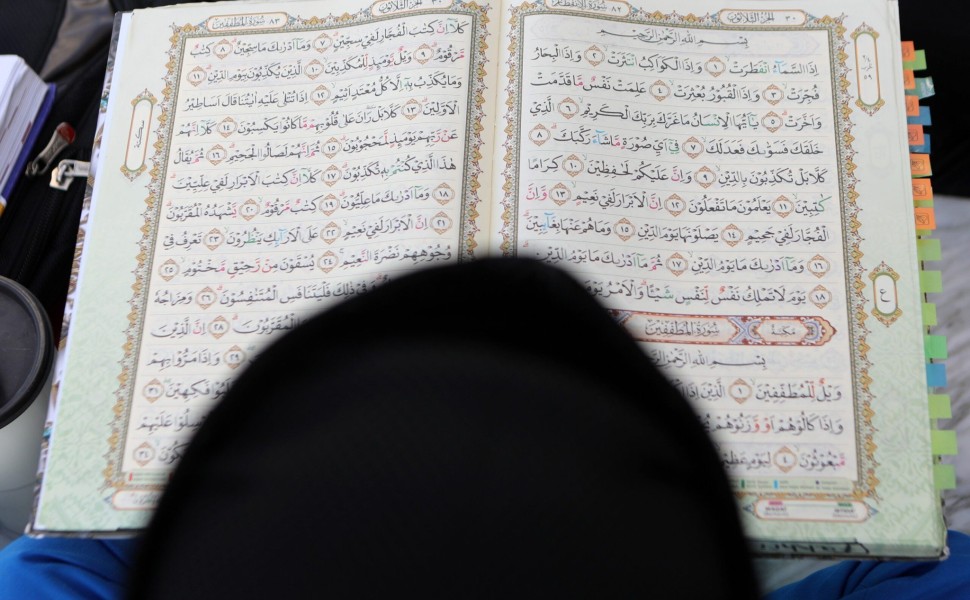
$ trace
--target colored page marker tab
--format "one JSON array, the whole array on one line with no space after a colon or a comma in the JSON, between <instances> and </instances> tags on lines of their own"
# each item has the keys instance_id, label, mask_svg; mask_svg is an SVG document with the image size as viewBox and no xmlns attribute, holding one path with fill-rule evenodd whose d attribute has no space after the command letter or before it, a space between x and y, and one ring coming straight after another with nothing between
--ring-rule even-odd
<instances>
[{"instance_id":1,"label":"colored page marker tab","mask_svg":"<svg viewBox=\"0 0 970 600\"><path fill-rule=\"evenodd\" d=\"M947 343L946 336L938 335L924 335L924 350L927 359L933 359L944 360L948 358Z\"/></svg>"},{"instance_id":2,"label":"colored page marker tab","mask_svg":"<svg viewBox=\"0 0 970 600\"><path fill-rule=\"evenodd\" d=\"M936 464L934 467L934 483L936 490L955 489L956 487L956 479L954 466L949 464Z\"/></svg>"},{"instance_id":3,"label":"colored page marker tab","mask_svg":"<svg viewBox=\"0 0 970 600\"><path fill-rule=\"evenodd\" d=\"M916 228L917 230L928 231L935 230L936 228L934 209L931 207L918 207L914 209L914 216Z\"/></svg>"},{"instance_id":4,"label":"colored page marker tab","mask_svg":"<svg viewBox=\"0 0 970 600\"><path fill-rule=\"evenodd\" d=\"M919 239L917 242L917 255L919 260L924 261L938 261L942 259L942 251L940 239L931 239Z\"/></svg>"},{"instance_id":5,"label":"colored page marker tab","mask_svg":"<svg viewBox=\"0 0 970 600\"><path fill-rule=\"evenodd\" d=\"M921 146L925 144L925 135L923 126L919 124L907 124L907 130L908 142L910 146Z\"/></svg>"},{"instance_id":6,"label":"colored page marker tab","mask_svg":"<svg viewBox=\"0 0 970 600\"><path fill-rule=\"evenodd\" d=\"M914 153L910 153L910 164L912 177L927 177L932 175L929 154Z\"/></svg>"},{"instance_id":7,"label":"colored page marker tab","mask_svg":"<svg viewBox=\"0 0 970 600\"><path fill-rule=\"evenodd\" d=\"M925 201L933 199L933 194L931 182L931 179L925 178L912 180L912 186L914 201Z\"/></svg>"},{"instance_id":8,"label":"colored page marker tab","mask_svg":"<svg viewBox=\"0 0 970 600\"><path fill-rule=\"evenodd\" d=\"M914 64L914 70L927 70L927 64L925 50L920 49L915 51L915 58L913 62Z\"/></svg>"},{"instance_id":9,"label":"colored page marker tab","mask_svg":"<svg viewBox=\"0 0 970 600\"><path fill-rule=\"evenodd\" d=\"M918 116L911 117L907 117L907 123L914 124L918 123L923 125L928 126L932 124L931 119L931 115L929 107L923 106L919 106L919 112Z\"/></svg>"},{"instance_id":10,"label":"colored page marker tab","mask_svg":"<svg viewBox=\"0 0 970 600\"><path fill-rule=\"evenodd\" d=\"M905 95L905 99L906 117L917 117L919 114L919 98L914 95Z\"/></svg>"},{"instance_id":11,"label":"colored page marker tab","mask_svg":"<svg viewBox=\"0 0 970 600\"><path fill-rule=\"evenodd\" d=\"M904 90L910 90L915 91L916 87L916 84L914 72L911 70L904 70L903 74Z\"/></svg>"},{"instance_id":12,"label":"colored page marker tab","mask_svg":"<svg viewBox=\"0 0 970 600\"><path fill-rule=\"evenodd\" d=\"M915 146L910 144L910 152L929 154L931 153L931 134L924 134L924 144Z\"/></svg>"},{"instance_id":13,"label":"colored page marker tab","mask_svg":"<svg viewBox=\"0 0 970 600\"><path fill-rule=\"evenodd\" d=\"M934 455L957 455L957 437L955 431L945 430L931 430L931 450Z\"/></svg>"},{"instance_id":14,"label":"colored page marker tab","mask_svg":"<svg viewBox=\"0 0 970 600\"><path fill-rule=\"evenodd\" d=\"M919 275L920 283L920 288L923 293L939 293L943 291L941 272L939 271L921 271Z\"/></svg>"},{"instance_id":15,"label":"colored page marker tab","mask_svg":"<svg viewBox=\"0 0 970 600\"><path fill-rule=\"evenodd\" d=\"M914 50L909 61L904 57L903 64L903 68L916 71L922 71L927 69L925 50Z\"/></svg>"},{"instance_id":16,"label":"colored page marker tab","mask_svg":"<svg viewBox=\"0 0 970 600\"><path fill-rule=\"evenodd\" d=\"M924 99L935 95L935 86L931 77L914 78L914 87L916 95L919 99Z\"/></svg>"},{"instance_id":17,"label":"colored page marker tab","mask_svg":"<svg viewBox=\"0 0 970 600\"><path fill-rule=\"evenodd\" d=\"M947 383L946 366L944 363L931 363L926 365L927 385L930 387L946 387Z\"/></svg>"},{"instance_id":18,"label":"colored page marker tab","mask_svg":"<svg viewBox=\"0 0 970 600\"><path fill-rule=\"evenodd\" d=\"M932 327L938 324L936 305L932 303L922 303L922 319L924 327Z\"/></svg>"},{"instance_id":19,"label":"colored page marker tab","mask_svg":"<svg viewBox=\"0 0 970 600\"><path fill-rule=\"evenodd\" d=\"M951 401L949 395L941 394L931 394L928 396L929 404L930 419L948 419L952 417Z\"/></svg>"},{"instance_id":20,"label":"colored page marker tab","mask_svg":"<svg viewBox=\"0 0 970 600\"><path fill-rule=\"evenodd\" d=\"M902 58L903 62L912 62L915 58L915 47L913 41L902 41L901 44Z\"/></svg>"}]
</instances>

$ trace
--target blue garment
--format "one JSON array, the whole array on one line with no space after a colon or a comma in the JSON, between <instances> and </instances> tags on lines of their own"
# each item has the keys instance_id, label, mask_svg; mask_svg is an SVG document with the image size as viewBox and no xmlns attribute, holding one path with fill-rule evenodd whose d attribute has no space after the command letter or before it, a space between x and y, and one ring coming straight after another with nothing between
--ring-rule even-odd
<instances>
[{"instance_id":1,"label":"blue garment","mask_svg":"<svg viewBox=\"0 0 970 600\"><path fill-rule=\"evenodd\" d=\"M827 600L831 599L860 600L947 600L970 599L970 535L950 530L948 534L950 557L943 561L914 562L878 561L860 561L848 560L816 572L801 580L785 586L766 595L763 600Z\"/></svg>"},{"instance_id":2,"label":"blue garment","mask_svg":"<svg viewBox=\"0 0 970 600\"><path fill-rule=\"evenodd\" d=\"M127 575L131 567L136 539L104 540L55 538L34 539L22 536L0 551L0 598L7 600L72 600L81 599L116 600L124 597Z\"/></svg>"},{"instance_id":3,"label":"blue garment","mask_svg":"<svg viewBox=\"0 0 970 600\"><path fill-rule=\"evenodd\" d=\"M92 598L117 600L124 596L126 579L136 544L136 540L101 540L53 538L35 539L21 537L0 552L0 598L7 600L32 600ZM812 574L804 579L781 588L765 596L765 600L826 600L830 599L859 600L955 600L970 597L970 536L956 531L949 531L950 558L941 562L845 561Z\"/></svg>"}]
</instances>

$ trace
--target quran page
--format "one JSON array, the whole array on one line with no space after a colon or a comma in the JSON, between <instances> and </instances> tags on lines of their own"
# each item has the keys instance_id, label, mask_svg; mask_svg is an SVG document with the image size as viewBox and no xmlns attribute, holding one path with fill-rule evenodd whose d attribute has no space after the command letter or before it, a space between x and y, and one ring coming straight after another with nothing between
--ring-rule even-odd
<instances>
[{"instance_id":1,"label":"quran page","mask_svg":"<svg viewBox=\"0 0 970 600\"><path fill-rule=\"evenodd\" d=\"M115 532L142 528L191 436L240 371L267 342L334 302L366 291L405 272L437 262L471 258L483 253L489 212L480 208L489 191L486 115L495 83L486 68L494 64L489 5L435 0L383 2L223 3L136 11L121 18L90 210L82 226L83 247L58 385L57 413L33 530L37 532Z\"/></svg>"},{"instance_id":2,"label":"quran page","mask_svg":"<svg viewBox=\"0 0 970 600\"><path fill-rule=\"evenodd\" d=\"M493 243L504 252L566 267L622 322L689 401L714 440L737 495L745 529L757 551L764 554L940 557L945 548L940 499L934 485L919 279L903 100L896 2L681 1L549 0L508 5L503 15L502 77L509 102L497 125L495 188L510 190L493 208Z\"/></svg>"}]
</instances>

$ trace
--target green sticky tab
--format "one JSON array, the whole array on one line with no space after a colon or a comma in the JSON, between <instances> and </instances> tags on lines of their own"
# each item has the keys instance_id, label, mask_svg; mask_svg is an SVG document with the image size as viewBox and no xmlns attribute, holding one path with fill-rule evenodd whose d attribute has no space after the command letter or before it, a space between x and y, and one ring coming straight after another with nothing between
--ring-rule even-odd
<instances>
[{"instance_id":1,"label":"green sticky tab","mask_svg":"<svg viewBox=\"0 0 970 600\"><path fill-rule=\"evenodd\" d=\"M954 489L956 488L956 479L954 466L949 464L936 464L934 467L934 485L937 490Z\"/></svg>"},{"instance_id":2,"label":"green sticky tab","mask_svg":"<svg viewBox=\"0 0 970 600\"><path fill-rule=\"evenodd\" d=\"M915 60L913 61L915 64L915 70L924 70L927 68L927 64L925 50L915 50Z\"/></svg>"},{"instance_id":3,"label":"green sticky tab","mask_svg":"<svg viewBox=\"0 0 970 600\"><path fill-rule=\"evenodd\" d=\"M924 344L925 354L927 359L944 359L948 358L947 345L946 337L941 335L924 335Z\"/></svg>"},{"instance_id":4,"label":"green sticky tab","mask_svg":"<svg viewBox=\"0 0 970 600\"><path fill-rule=\"evenodd\" d=\"M931 303L922 303L922 315L923 325L927 327L937 326L938 322L937 317L936 305Z\"/></svg>"},{"instance_id":5,"label":"green sticky tab","mask_svg":"<svg viewBox=\"0 0 970 600\"><path fill-rule=\"evenodd\" d=\"M917 240L917 251L919 260L926 261L937 261L941 260L942 256L941 244L939 239L927 238Z\"/></svg>"},{"instance_id":6,"label":"green sticky tab","mask_svg":"<svg viewBox=\"0 0 970 600\"><path fill-rule=\"evenodd\" d=\"M931 394L928 396L929 404L930 419L948 419L952 417L952 413L950 397L949 395L941 394Z\"/></svg>"},{"instance_id":7,"label":"green sticky tab","mask_svg":"<svg viewBox=\"0 0 970 600\"><path fill-rule=\"evenodd\" d=\"M943 291L941 271L922 271L920 274L920 288L923 293L939 293Z\"/></svg>"},{"instance_id":8,"label":"green sticky tab","mask_svg":"<svg viewBox=\"0 0 970 600\"><path fill-rule=\"evenodd\" d=\"M938 455L957 455L957 436L955 431L947 430L933 430L931 433L931 449L933 454Z\"/></svg>"},{"instance_id":9,"label":"green sticky tab","mask_svg":"<svg viewBox=\"0 0 970 600\"><path fill-rule=\"evenodd\" d=\"M911 61L902 63L905 70L911 70L918 71L927 69L925 50L916 50L914 53L914 59Z\"/></svg>"}]
</instances>

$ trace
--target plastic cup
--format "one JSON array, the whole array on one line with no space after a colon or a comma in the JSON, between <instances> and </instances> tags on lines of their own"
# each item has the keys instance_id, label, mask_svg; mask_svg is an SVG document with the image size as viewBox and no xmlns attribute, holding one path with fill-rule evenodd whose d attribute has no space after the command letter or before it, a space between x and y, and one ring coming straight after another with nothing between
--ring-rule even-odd
<instances>
[{"instance_id":1,"label":"plastic cup","mask_svg":"<svg viewBox=\"0 0 970 600\"><path fill-rule=\"evenodd\" d=\"M55 350L50 322L40 303L26 288L8 278L0 277L0 525L4 530L19 532L24 530L30 515L38 469L44 427L48 409Z\"/></svg>"}]
</instances>

